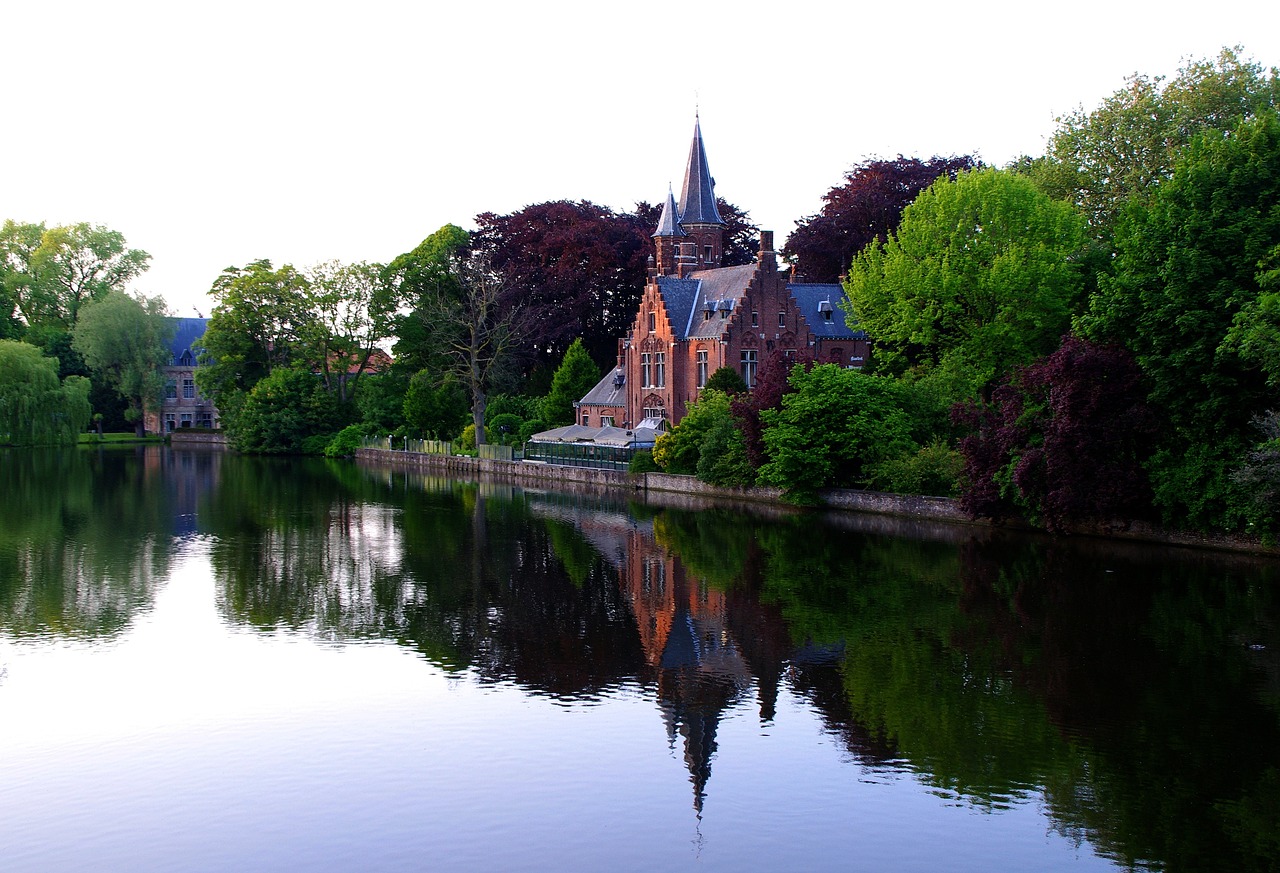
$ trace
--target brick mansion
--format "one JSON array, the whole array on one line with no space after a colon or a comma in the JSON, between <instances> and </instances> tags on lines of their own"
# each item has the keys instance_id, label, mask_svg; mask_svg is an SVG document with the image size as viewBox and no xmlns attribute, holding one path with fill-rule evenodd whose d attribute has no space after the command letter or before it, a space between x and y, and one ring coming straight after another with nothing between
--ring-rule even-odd
<instances>
[{"instance_id":1,"label":"brick mansion","mask_svg":"<svg viewBox=\"0 0 1280 873\"><path fill-rule=\"evenodd\" d=\"M755 263L739 266L722 266L725 225L718 208L699 123L697 118L678 202L669 189L654 237L654 249L639 309L628 335L620 339L616 366L578 403L577 423L585 427L662 428L678 422L716 369L730 366L753 388L760 365L776 350L788 358L810 357L817 362L860 368L869 353L867 334L850 329L845 319L842 285L807 283L778 265L771 231L761 231Z\"/></svg>"}]
</instances>

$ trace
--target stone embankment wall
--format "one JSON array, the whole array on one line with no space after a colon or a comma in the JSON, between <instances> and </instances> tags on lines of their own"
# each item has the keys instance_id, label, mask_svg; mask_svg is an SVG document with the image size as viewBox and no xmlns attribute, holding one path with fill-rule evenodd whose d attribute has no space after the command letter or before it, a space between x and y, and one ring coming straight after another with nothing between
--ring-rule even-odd
<instances>
[{"instance_id":1,"label":"stone embankment wall","mask_svg":"<svg viewBox=\"0 0 1280 873\"><path fill-rule=\"evenodd\" d=\"M593 486L643 492L652 502L695 509L718 503L754 503L782 513L798 511L783 501L781 488L720 488L691 477L658 473L632 474L626 472L529 463L360 448L356 458L361 462L420 470L458 478L479 478L548 487ZM858 490L829 489L818 496L825 509L865 517L889 517L958 530L960 525L992 529L990 522L969 520L955 499L891 494ZM1071 533L1086 536L1280 556L1280 548L1261 545L1257 540L1168 530L1145 522L1124 522L1079 528ZM1037 530L1025 524L1007 523L1005 529Z\"/></svg>"},{"instance_id":2,"label":"stone embankment wall","mask_svg":"<svg viewBox=\"0 0 1280 873\"><path fill-rule=\"evenodd\" d=\"M171 446L180 447L196 445L203 446L216 446L223 447L227 446L227 441L224 433L220 432L201 431L186 429L178 429L168 435Z\"/></svg>"},{"instance_id":3,"label":"stone embankment wall","mask_svg":"<svg viewBox=\"0 0 1280 873\"><path fill-rule=\"evenodd\" d=\"M695 477L652 472L641 474L544 464L500 461L459 456L446 456L380 449L359 449L357 460L459 477L477 476L496 477L509 481L543 484L593 485L653 493L657 492L724 501L775 504L784 503L782 489L761 487L743 488L726 488L709 485ZM972 523L951 499L907 496L852 490L833 489L822 493L819 499L827 508L841 510L968 524Z\"/></svg>"}]
</instances>

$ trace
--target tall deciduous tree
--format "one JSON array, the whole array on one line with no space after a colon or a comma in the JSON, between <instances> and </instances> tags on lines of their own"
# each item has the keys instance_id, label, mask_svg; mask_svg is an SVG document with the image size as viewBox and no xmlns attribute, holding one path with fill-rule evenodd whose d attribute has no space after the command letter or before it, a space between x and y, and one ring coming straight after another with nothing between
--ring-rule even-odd
<instances>
[{"instance_id":1,"label":"tall deciduous tree","mask_svg":"<svg viewBox=\"0 0 1280 873\"><path fill-rule=\"evenodd\" d=\"M126 418L133 423L139 436L144 433L146 408L158 408L165 387L160 368L168 363L171 355L169 345L173 328L167 317L163 298L134 297L119 291L109 291L106 295L85 305L73 332L72 344L91 370L97 373L128 402Z\"/></svg>"},{"instance_id":2,"label":"tall deciduous tree","mask_svg":"<svg viewBox=\"0 0 1280 873\"><path fill-rule=\"evenodd\" d=\"M123 290L127 284L147 269L150 257L145 251L128 248L123 234L103 226L84 223L46 228L44 224L30 224L6 220L0 231L0 287L4 288L0 303L7 298L26 325L47 324L71 328L76 322L81 306L104 295L111 290Z\"/></svg>"},{"instance_id":3,"label":"tall deciduous tree","mask_svg":"<svg viewBox=\"0 0 1280 873\"><path fill-rule=\"evenodd\" d=\"M845 283L854 312L851 323L873 336L873 365L882 371L899 372L912 368L936 375L951 385L957 399L974 394L986 384L1054 348L1067 329L1082 288L1081 273L1073 258L1083 242L1083 221L1069 204L1053 201L1026 179L1007 171L984 169L937 181L906 209L899 229L883 244L872 244L855 258Z\"/></svg>"},{"instance_id":4,"label":"tall deciduous tree","mask_svg":"<svg viewBox=\"0 0 1280 873\"><path fill-rule=\"evenodd\" d=\"M1280 108L1280 73L1241 57L1241 47L1224 48L1216 59L1187 62L1172 80L1136 74L1121 88L1088 113L1081 108L1060 118L1043 160L1032 163L1030 172L1051 196L1073 202L1084 212L1095 232L1106 237L1129 201L1149 202L1157 183L1172 176L1174 165L1196 135L1209 130L1226 131L1265 110Z\"/></svg>"},{"instance_id":5,"label":"tall deciduous tree","mask_svg":"<svg viewBox=\"0 0 1280 873\"><path fill-rule=\"evenodd\" d=\"M979 168L980 162L972 156L933 157L927 160L900 156L893 160L870 160L856 165L846 173L844 184L830 189L823 197L824 204L820 213L800 219L784 245L783 255L794 260L797 270L809 282L836 282L842 279L855 255L874 241L884 241L898 227L903 211L921 191L943 176L953 180L959 172Z\"/></svg>"},{"instance_id":6,"label":"tall deciduous tree","mask_svg":"<svg viewBox=\"0 0 1280 873\"><path fill-rule=\"evenodd\" d=\"M509 215L484 213L476 217L478 229L471 243L502 278L506 294L529 312L524 338L536 358L547 365L559 360L575 338L581 338L593 359L613 359L617 338L625 332L643 289L652 228L646 230L634 216L622 215L590 202L556 201L532 205Z\"/></svg>"},{"instance_id":7,"label":"tall deciduous tree","mask_svg":"<svg viewBox=\"0 0 1280 873\"><path fill-rule=\"evenodd\" d=\"M1077 328L1090 339L1123 343L1133 351L1150 381L1152 403L1169 414L1171 431L1154 463L1154 484L1158 502L1173 522L1231 528L1240 525L1242 499L1228 478L1252 442L1251 419L1264 413L1274 401L1261 351L1270 309L1266 263L1280 240L1280 116L1267 110L1228 133L1210 130L1195 139L1176 166L1172 177L1158 186L1150 204L1128 208L1116 232L1117 255L1113 277L1104 276Z\"/></svg>"},{"instance_id":8,"label":"tall deciduous tree","mask_svg":"<svg viewBox=\"0 0 1280 873\"><path fill-rule=\"evenodd\" d=\"M26 343L0 339L0 444L20 445L73 443L89 422L91 411L88 399L89 383L84 377L72 376L60 382L57 375L57 361L41 354L40 350Z\"/></svg>"},{"instance_id":9,"label":"tall deciduous tree","mask_svg":"<svg viewBox=\"0 0 1280 873\"><path fill-rule=\"evenodd\" d=\"M392 336L397 305L395 290L382 265L363 262L348 264L330 260L307 270L314 316L316 339L320 346L319 365L326 387L343 402L355 394L359 380L380 345Z\"/></svg>"},{"instance_id":10,"label":"tall deciduous tree","mask_svg":"<svg viewBox=\"0 0 1280 873\"><path fill-rule=\"evenodd\" d=\"M216 302L201 344L204 348L196 376L201 392L213 400L224 415L235 410L233 395L243 395L275 369L281 367L315 368L323 359L323 350L317 347L319 328L307 278L287 263L276 270L269 260L257 260L243 267L229 267L220 274L209 292Z\"/></svg>"},{"instance_id":11,"label":"tall deciduous tree","mask_svg":"<svg viewBox=\"0 0 1280 873\"><path fill-rule=\"evenodd\" d=\"M524 336L529 327L529 311L520 298L510 293L504 275L490 265L485 255L470 250L468 233L454 225L446 225L409 253L396 258L389 267L393 283L413 309L406 320L425 352L417 352L420 358L431 360L433 370L452 373L467 387L478 445L484 442L485 411L488 395L518 358Z\"/></svg>"}]
</instances>

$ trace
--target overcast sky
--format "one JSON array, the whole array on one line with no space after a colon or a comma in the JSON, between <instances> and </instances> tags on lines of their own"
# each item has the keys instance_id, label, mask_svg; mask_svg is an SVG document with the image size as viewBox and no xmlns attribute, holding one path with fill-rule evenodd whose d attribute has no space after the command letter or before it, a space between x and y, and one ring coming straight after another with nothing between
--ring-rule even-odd
<instances>
[{"instance_id":1,"label":"overcast sky","mask_svg":"<svg viewBox=\"0 0 1280 873\"><path fill-rule=\"evenodd\" d=\"M718 192L782 240L853 164L871 157L975 153L993 165L1042 151L1057 116L1081 105L1091 108L1134 73L1174 75L1184 59L1211 57L1230 44L1267 66L1280 65L1280 4L1270 0L1198 2L950 3L478 2L110 2L0 2L9 98L0 150L0 220L104 223L153 256L151 267L133 289L164 296L178 314L209 313L205 293L222 268L261 258L302 267L327 259L388 261L448 222L469 226L480 211L506 212L549 199L586 199L623 211L641 200L659 202L682 175L696 107Z\"/></svg>"}]
</instances>

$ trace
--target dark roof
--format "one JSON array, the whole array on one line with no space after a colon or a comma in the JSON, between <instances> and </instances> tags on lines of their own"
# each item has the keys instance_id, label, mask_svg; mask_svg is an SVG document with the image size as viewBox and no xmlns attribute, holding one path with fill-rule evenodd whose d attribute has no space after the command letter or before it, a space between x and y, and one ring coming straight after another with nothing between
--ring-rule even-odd
<instances>
[{"instance_id":1,"label":"dark roof","mask_svg":"<svg viewBox=\"0 0 1280 873\"><path fill-rule=\"evenodd\" d=\"M669 188L668 195L656 230L652 237L675 237L687 235L677 222L678 213L673 194Z\"/></svg>"},{"instance_id":2,"label":"dark roof","mask_svg":"<svg viewBox=\"0 0 1280 873\"><path fill-rule=\"evenodd\" d=\"M695 128L684 179L679 206L679 222L684 225L693 224L706 224L723 225L724 221L719 214L714 195L714 181L710 173L701 135L699 119L695 116Z\"/></svg>"},{"instance_id":3,"label":"dark roof","mask_svg":"<svg viewBox=\"0 0 1280 873\"><path fill-rule=\"evenodd\" d=\"M580 405L603 406L625 406L626 400L625 378L622 369L615 369L609 371L580 401Z\"/></svg>"},{"instance_id":4,"label":"dark roof","mask_svg":"<svg viewBox=\"0 0 1280 873\"><path fill-rule=\"evenodd\" d=\"M724 329L724 320L718 315L721 311L732 313L742 299L757 269L756 263L746 265L697 271L682 279L671 277L658 277L657 282L676 339L719 337ZM709 321L701 314L708 305L713 306L715 314Z\"/></svg>"},{"instance_id":5,"label":"dark roof","mask_svg":"<svg viewBox=\"0 0 1280 873\"><path fill-rule=\"evenodd\" d=\"M843 287L835 283L788 283L787 288L813 333L822 339L867 339L866 331L850 329L847 322L848 303ZM832 317L828 322L822 311L827 308L831 309Z\"/></svg>"},{"instance_id":6,"label":"dark roof","mask_svg":"<svg viewBox=\"0 0 1280 873\"><path fill-rule=\"evenodd\" d=\"M206 330L209 320L205 318L174 318L170 320L175 330L173 338L169 344L173 365L194 365L201 349L199 343ZM189 353L189 364L183 362L184 356Z\"/></svg>"}]
</instances>

